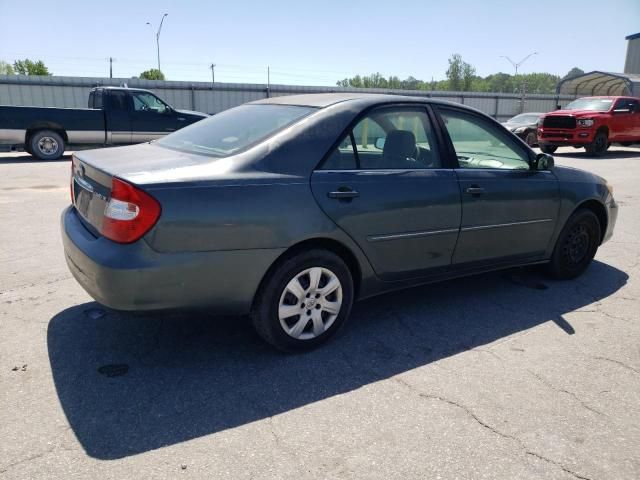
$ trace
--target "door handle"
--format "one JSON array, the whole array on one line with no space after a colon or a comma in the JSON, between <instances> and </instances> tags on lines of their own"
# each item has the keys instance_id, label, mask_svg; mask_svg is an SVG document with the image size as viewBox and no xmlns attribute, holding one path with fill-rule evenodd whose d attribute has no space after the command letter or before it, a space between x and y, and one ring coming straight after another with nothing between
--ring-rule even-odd
<instances>
[{"instance_id":1,"label":"door handle","mask_svg":"<svg viewBox=\"0 0 640 480\"><path fill-rule=\"evenodd\" d=\"M326 195L330 198L335 199L351 199L359 196L359 192L356 191L351 189L339 189L339 190L330 192Z\"/></svg>"},{"instance_id":2,"label":"door handle","mask_svg":"<svg viewBox=\"0 0 640 480\"><path fill-rule=\"evenodd\" d=\"M484 193L485 193L485 189L481 187L475 185L465 189L465 193L473 195L480 195Z\"/></svg>"}]
</instances>

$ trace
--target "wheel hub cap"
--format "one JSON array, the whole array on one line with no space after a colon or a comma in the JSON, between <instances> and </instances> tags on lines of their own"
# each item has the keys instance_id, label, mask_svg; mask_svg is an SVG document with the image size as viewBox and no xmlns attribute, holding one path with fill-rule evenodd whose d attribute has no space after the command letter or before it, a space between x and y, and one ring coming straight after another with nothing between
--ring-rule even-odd
<instances>
[{"instance_id":1,"label":"wheel hub cap","mask_svg":"<svg viewBox=\"0 0 640 480\"><path fill-rule=\"evenodd\" d=\"M55 153L58 149L58 143L54 138L50 137L42 137L38 142L38 148L42 153L46 154L50 154Z\"/></svg>"},{"instance_id":2,"label":"wheel hub cap","mask_svg":"<svg viewBox=\"0 0 640 480\"><path fill-rule=\"evenodd\" d=\"M340 281L333 271L323 267L312 267L297 274L289 281L281 295L278 310L278 315L281 326L288 335L299 340L309 340L317 337L329 329L339 315L342 303L343 293Z\"/></svg>"}]
</instances>

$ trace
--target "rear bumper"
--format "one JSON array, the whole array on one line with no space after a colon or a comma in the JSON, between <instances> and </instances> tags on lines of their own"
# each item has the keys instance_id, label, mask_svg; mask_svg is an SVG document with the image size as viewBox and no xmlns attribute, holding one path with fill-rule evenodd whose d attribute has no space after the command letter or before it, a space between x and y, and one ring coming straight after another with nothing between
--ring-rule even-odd
<instances>
[{"instance_id":1,"label":"rear bumper","mask_svg":"<svg viewBox=\"0 0 640 480\"><path fill-rule=\"evenodd\" d=\"M595 135L596 131L588 128L562 129L538 128L537 133L539 143L541 144L553 146L583 146L592 143Z\"/></svg>"},{"instance_id":2,"label":"rear bumper","mask_svg":"<svg viewBox=\"0 0 640 480\"><path fill-rule=\"evenodd\" d=\"M285 249L238 250L202 252L159 253L151 249L144 239L129 245L118 244L102 237L96 238L84 227L73 207L68 207L62 214L61 227L65 258L70 271L83 288L98 302L108 307L119 310L155 310L179 308L210 308L214 313L227 314L244 314L249 313L255 292L268 268Z\"/></svg>"}]
</instances>

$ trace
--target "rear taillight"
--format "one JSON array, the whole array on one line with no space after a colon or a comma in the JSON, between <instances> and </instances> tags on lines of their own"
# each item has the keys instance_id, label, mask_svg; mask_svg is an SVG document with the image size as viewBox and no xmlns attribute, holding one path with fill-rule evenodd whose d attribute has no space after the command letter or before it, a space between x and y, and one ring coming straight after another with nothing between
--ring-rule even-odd
<instances>
[{"instance_id":1,"label":"rear taillight","mask_svg":"<svg viewBox=\"0 0 640 480\"><path fill-rule=\"evenodd\" d=\"M119 243L131 243L136 241L146 234L158 220L161 212L160 204L151 196L145 192L122 180L113 177L112 184L111 197L105 208L104 217L102 225L101 234L109 239Z\"/></svg>"}]
</instances>

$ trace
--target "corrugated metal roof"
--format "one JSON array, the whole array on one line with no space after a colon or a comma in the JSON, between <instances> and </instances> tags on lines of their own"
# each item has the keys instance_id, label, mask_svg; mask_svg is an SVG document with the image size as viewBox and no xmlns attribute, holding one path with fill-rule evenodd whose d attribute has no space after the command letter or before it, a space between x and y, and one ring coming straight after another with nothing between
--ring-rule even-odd
<instances>
[{"instance_id":1,"label":"corrugated metal roof","mask_svg":"<svg viewBox=\"0 0 640 480\"><path fill-rule=\"evenodd\" d=\"M640 74L632 74L608 72L596 71L592 71L582 75L563 80L558 84L557 93L562 94L580 96L622 96L627 95L636 96L640 96Z\"/></svg>"}]
</instances>

